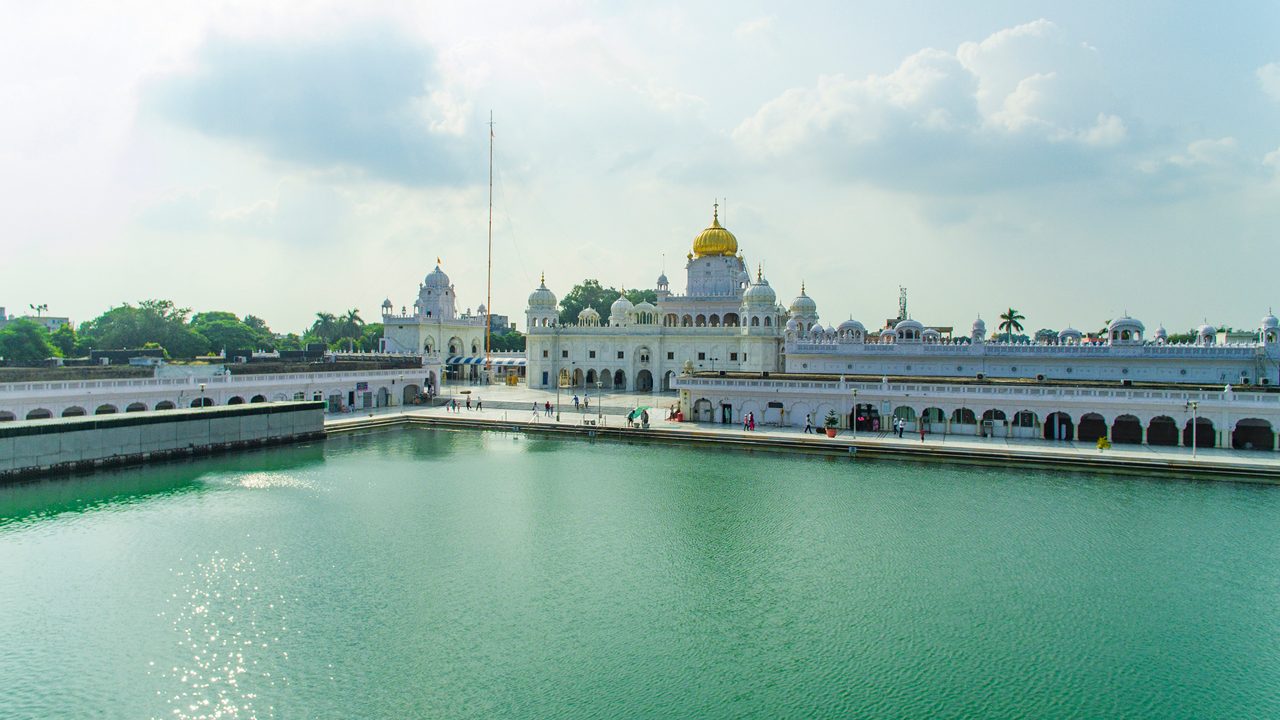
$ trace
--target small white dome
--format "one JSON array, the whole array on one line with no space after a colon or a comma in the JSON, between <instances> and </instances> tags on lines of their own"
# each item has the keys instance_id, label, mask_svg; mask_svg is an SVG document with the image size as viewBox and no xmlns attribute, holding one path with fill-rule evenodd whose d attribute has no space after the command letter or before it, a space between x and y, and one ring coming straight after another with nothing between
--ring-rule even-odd
<instances>
[{"instance_id":1,"label":"small white dome","mask_svg":"<svg viewBox=\"0 0 1280 720\"><path fill-rule=\"evenodd\" d=\"M1261 325L1262 329L1280 329L1280 320L1273 314L1270 313L1263 318Z\"/></svg>"},{"instance_id":2,"label":"small white dome","mask_svg":"<svg viewBox=\"0 0 1280 720\"><path fill-rule=\"evenodd\" d=\"M851 319L843 322L836 328L840 333L855 332L865 335L866 331L862 323L861 322Z\"/></svg>"},{"instance_id":3,"label":"small white dome","mask_svg":"<svg viewBox=\"0 0 1280 720\"><path fill-rule=\"evenodd\" d=\"M908 318L897 323L894 328L895 331L905 330L909 329L916 330L923 330L923 324L913 319Z\"/></svg>"},{"instance_id":4,"label":"small white dome","mask_svg":"<svg viewBox=\"0 0 1280 720\"><path fill-rule=\"evenodd\" d=\"M554 309L557 304L557 299L553 292L548 289L545 284L545 278L543 278L539 287L532 292L528 297L528 306L531 308L549 308Z\"/></svg>"},{"instance_id":5,"label":"small white dome","mask_svg":"<svg viewBox=\"0 0 1280 720\"><path fill-rule=\"evenodd\" d=\"M1197 330L1197 335L1202 336L1211 336L1216 335L1216 329L1214 326L1207 324L1202 324Z\"/></svg>"},{"instance_id":6,"label":"small white dome","mask_svg":"<svg viewBox=\"0 0 1280 720\"><path fill-rule=\"evenodd\" d=\"M1143 323L1131 317L1123 316L1112 321L1108 326L1109 331L1125 329L1134 330L1142 333L1145 329Z\"/></svg>"},{"instance_id":7,"label":"small white dome","mask_svg":"<svg viewBox=\"0 0 1280 720\"><path fill-rule=\"evenodd\" d=\"M985 333L986 329L985 321L983 321L979 316L974 322L971 329L975 332L981 331L981 332Z\"/></svg>"},{"instance_id":8,"label":"small white dome","mask_svg":"<svg viewBox=\"0 0 1280 720\"><path fill-rule=\"evenodd\" d=\"M657 307L646 301L642 301L641 303L637 304L633 307L633 312L647 312L652 313L657 311Z\"/></svg>"},{"instance_id":9,"label":"small white dome","mask_svg":"<svg viewBox=\"0 0 1280 720\"><path fill-rule=\"evenodd\" d=\"M611 315L621 317L634 308L633 304L626 298L625 294L622 294L613 302L610 309Z\"/></svg>"},{"instance_id":10,"label":"small white dome","mask_svg":"<svg viewBox=\"0 0 1280 720\"><path fill-rule=\"evenodd\" d=\"M807 315L816 313L816 302L806 294L804 286L802 284L801 293L792 302L789 309L793 314L803 314Z\"/></svg>"},{"instance_id":11,"label":"small white dome","mask_svg":"<svg viewBox=\"0 0 1280 720\"><path fill-rule=\"evenodd\" d=\"M665 273L661 273L657 279L657 285L660 286L668 285L668 279Z\"/></svg>"},{"instance_id":12,"label":"small white dome","mask_svg":"<svg viewBox=\"0 0 1280 720\"><path fill-rule=\"evenodd\" d=\"M1153 333L1154 338L1159 339L1166 339L1168 335L1167 331L1162 324Z\"/></svg>"},{"instance_id":13,"label":"small white dome","mask_svg":"<svg viewBox=\"0 0 1280 720\"><path fill-rule=\"evenodd\" d=\"M895 331L889 328L886 328L880 331L880 336L883 338L890 338L894 337Z\"/></svg>"},{"instance_id":14,"label":"small white dome","mask_svg":"<svg viewBox=\"0 0 1280 720\"><path fill-rule=\"evenodd\" d=\"M450 286L450 282L449 278L441 269L438 264L431 273L427 275L424 281L424 285L429 288L440 289L446 288Z\"/></svg>"},{"instance_id":15,"label":"small white dome","mask_svg":"<svg viewBox=\"0 0 1280 720\"><path fill-rule=\"evenodd\" d=\"M392 303L389 298L386 298L382 304L383 309L384 308L390 308L392 307Z\"/></svg>"},{"instance_id":16,"label":"small white dome","mask_svg":"<svg viewBox=\"0 0 1280 720\"><path fill-rule=\"evenodd\" d=\"M744 293L743 298L743 304L757 306L771 306L776 304L776 294L773 289L769 286L768 281L760 277L756 282L751 284Z\"/></svg>"},{"instance_id":17,"label":"small white dome","mask_svg":"<svg viewBox=\"0 0 1280 720\"><path fill-rule=\"evenodd\" d=\"M799 320L795 318L792 318L787 321L786 326L786 330L789 332L798 332L800 329L800 324Z\"/></svg>"},{"instance_id":18,"label":"small white dome","mask_svg":"<svg viewBox=\"0 0 1280 720\"><path fill-rule=\"evenodd\" d=\"M937 339L941 338L941 333L937 330L933 328L926 328L921 333L922 337L926 338L930 338Z\"/></svg>"},{"instance_id":19,"label":"small white dome","mask_svg":"<svg viewBox=\"0 0 1280 720\"><path fill-rule=\"evenodd\" d=\"M819 335L825 333L825 330L821 324L815 322L809 329L810 333Z\"/></svg>"},{"instance_id":20,"label":"small white dome","mask_svg":"<svg viewBox=\"0 0 1280 720\"><path fill-rule=\"evenodd\" d=\"M579 312L578 317L579 321L598 320L600 316L598 312L589 306Z\"/></svg>"},{"instance_id":21,"label":"small white dome","mask_svg":"<svg viewBox=\"0 0 1280 720\"><path fill-rule=\"evenodd\" d=\"M1071 327L1067 327L1058 333L1059 339L1073 338L1080 339L1084 334L1081 331Z\"/></svg>"}]
</instances>

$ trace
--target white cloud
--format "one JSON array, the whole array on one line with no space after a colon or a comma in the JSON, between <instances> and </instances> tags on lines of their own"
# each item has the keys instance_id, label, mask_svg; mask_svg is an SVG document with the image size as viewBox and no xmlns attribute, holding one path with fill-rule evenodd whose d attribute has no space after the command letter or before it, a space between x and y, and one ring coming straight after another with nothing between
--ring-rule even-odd
<instances>
[{"instance_id":1,"label":"white cloud","mask_svg":"<svg viewBox=\"0 0 1280 720\"><path fill-rule=\"evenodd\" d=\"M775 20L774 16L763 16L742 22L732 31L736 40L744 41L768 40L773 36Z\"/></svg>"},{"instance_id":2,"label":"white cloud","mask_svg":"<svg viewBox=\"0 0 1280 720\"><path fill-rule=\"evenodd\" d=\"M1261 87L1264 93L1274 100L1280 101L1280 63L1274 62L1262 66L1257 69L1255 73Z\"/></svg>"},{"instance_id":3,"label":"white cloud","mask_svg":"<svg viewBox=\"0 0 1280 720\"><path fill-rule=\"evenodd\" d=\"M1211 166L1219 166L1224 165L1235 159L1238 154L1238 143L1234 137L1224 137L1217 139L1202 139L1189 143L1184 153L1177 154L1168 158L1168 163L1180 167Z\"/></svg>"},{"instance_id":4,"label":"white cloud","mask_svg":"<svg viewBox=\"0 0 1280 720\"><path fill-rule=\"evenodd\" d=\"M1277 149L1268 153L1264 156L1262 161L1264 166L1269 167L1278 172L1280 172L1280 148Z\"/></svg>"}]
</instances>

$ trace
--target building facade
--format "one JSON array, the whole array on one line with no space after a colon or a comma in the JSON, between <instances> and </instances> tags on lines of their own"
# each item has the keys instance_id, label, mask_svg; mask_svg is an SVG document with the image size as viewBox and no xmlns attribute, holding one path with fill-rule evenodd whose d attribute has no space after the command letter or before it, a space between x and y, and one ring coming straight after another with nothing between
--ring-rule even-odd
<instances>
[{"instance_id":1,"label":"building facade","mask_svg":"<svg viewBox=\"0 0 1280 720\"><path fill-rule=\"evenodd\" d=\"M676 376L687 369L777 372L782 368L781 350L787 310L778 304L776 294L758 269L753 280L734 235L720 224L716 208L711 225L696 236L686 262L686 286L684 294L672 293L665 273L658 277L656 285L657 302L633 304L624 296L614 302L606 319L588 307L571 324L560 323L556 297L544 281L529 296L526 310L528 383L533 388L553 388L559 385L645 392L674 390ZM816 307L810 317L816 322Z\"/></svg>"},{"instance_id":2,"label":"building facade","mask_svg":"<svg viewBox=\"0 0 1280 720\"><path fill-rule=\"evenodd\" d=\"M438 264L421 283L411 311L403 306L397 314L389 297L382 305L382 318L384 333L381 349L385 352L423 355L439 353L444 358L447 379L478 380L483 367L475 360L485 355L485 306L481 304L476 315L458 315L456 289Z\"/></svg>"}]
</instances>

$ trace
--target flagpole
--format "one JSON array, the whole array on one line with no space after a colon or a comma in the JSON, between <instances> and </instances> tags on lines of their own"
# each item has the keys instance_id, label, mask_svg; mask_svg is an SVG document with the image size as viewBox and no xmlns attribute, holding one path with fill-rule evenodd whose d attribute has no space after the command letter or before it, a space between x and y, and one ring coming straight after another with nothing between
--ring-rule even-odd
<instances>
[{"instance_id":1,"label":"flagpole","mask_svg":"<svg viewBox=\"0 0 1280 720\"><path fill-rule=\"evenodd\" d=\"M488 257L486 303L485 324L485 372L487 377L491 377L491 337L492 327L491 323L492 307L492 233L493 207L493 149L494 145L493 114L491 110L489 125L490 132L489 155L489 197L488 220Z\"/></svg>"}]
</instances>

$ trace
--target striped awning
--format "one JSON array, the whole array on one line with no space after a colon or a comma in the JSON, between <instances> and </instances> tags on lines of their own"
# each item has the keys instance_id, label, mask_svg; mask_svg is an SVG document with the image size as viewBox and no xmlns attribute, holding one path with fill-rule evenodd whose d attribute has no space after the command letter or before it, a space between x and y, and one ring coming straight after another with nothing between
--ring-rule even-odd
<instances>
[{"instance_id":1,"label":"striped awning","mask_svg":"<svg viewBox=\"0 0 1280 720\"><path fill-rule=\"evenodd\" d=\"M451 356L446 359L446 365L476 365L483 366L486 359L482 356ZM525 366L528 361L524 358L494 358L490 360L491 366L498 367Z\"/></svg>"}]
</instances>

